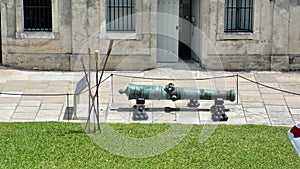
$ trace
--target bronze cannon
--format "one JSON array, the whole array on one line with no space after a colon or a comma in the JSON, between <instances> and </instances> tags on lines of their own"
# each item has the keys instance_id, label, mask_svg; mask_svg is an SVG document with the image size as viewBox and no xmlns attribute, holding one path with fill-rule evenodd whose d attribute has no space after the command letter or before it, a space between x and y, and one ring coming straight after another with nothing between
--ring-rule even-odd
<instances>
[{"instance_id":1,"label":"bronze cannon","mask_svg":"<svg viewBox=\"0 0 300 169\"><path fill-rule=\"evenodd\" d=\"M215 100L215 105L211 107L212 115L212 119L215 121L226 121L229 119L225 113L225 108L223 104L225 102L222 100L228 100L232 102L235 101L235 90L213 90L190 88L183 88L177 87L172 83L167 84L169 85L163 86L141 85L129 84L125 90L121 89L119 91L120 94L126 94L129 100L135 99L137 104L135 107L138 112L134 113L133 119L139 120L135 116L141 115L146 117L144 118L139 118L144 120L148 119L144 112L145 105L145 100L170 100L174 101L181 100L190 100L187 107L197 107L200 105L197 100Z\"/></svg>"}]
</instances>

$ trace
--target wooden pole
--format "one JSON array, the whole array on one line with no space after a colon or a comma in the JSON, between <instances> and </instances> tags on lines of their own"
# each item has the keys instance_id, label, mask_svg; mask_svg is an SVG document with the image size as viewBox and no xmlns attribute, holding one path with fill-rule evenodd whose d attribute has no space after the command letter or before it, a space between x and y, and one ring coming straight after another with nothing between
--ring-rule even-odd
<instances>
[{"instance_id":1,"label":"wooden pole","mask_svg":"<svg viewBox=\"0 0 300 169\"><path fill-rule=\"evenodd\" d=\"M90 86L91 82L90 84L91 78L91 50L92 50L90 46L88 49L88 63L89 61L88 66L89 64L88 71L88 86ZM91 109L91 105L90 107L91 103L91 98L90 100L91 96L91 92L89 92L89 98L88 102L89 106L88 113L89 111L89 115L90 117ZM88 133L90 133L90 118L89 117L87 122L88 124Z\"/></svg>"},{"instance_id":2,"label":"wooden pole","mask_svg":"<svg viewBox=\"0 0 300 169\"><path fill-rule=\"evenodd\" d=\"M98 81L98 70L99 54L100 52L97 50L95 50L95 54L96 70L96 88L97 86L96 93L97 105L97 109L96 113L97 112L96 116L98 129L101 133L100 123L100 119L99 121L100 116L99 105L99 93L98 89L100 84Z\"/></svg>"}]
</instances>

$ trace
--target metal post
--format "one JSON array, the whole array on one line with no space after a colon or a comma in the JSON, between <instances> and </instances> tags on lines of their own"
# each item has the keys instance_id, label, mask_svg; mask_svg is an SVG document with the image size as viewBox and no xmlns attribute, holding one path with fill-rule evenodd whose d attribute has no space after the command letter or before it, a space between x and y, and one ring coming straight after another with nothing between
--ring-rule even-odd
<instances>
[{"instance_id":1,"label":"metal post","mask_svg":"<svg viewBox=\"0 0 300 169\"><path fill-rule=\"evenodd\" d=\"M237 104L239 104L238 99L239 101L239 96L238 98L239 94L239 75L238 74L236 75L237 79L236 87L237 91L237 97L236 95L237 99Z\"/></svg>"},{"instance_id":2,"label":"metal post","mask_svg":"<svg viewBox=\"0 0 300 169\"><path fill-rule=\"evenodd\" d=\"M114 88L113 83L113 74L111 74L111 87L112 101L111 99L112 103L113 107L114 105L114 91L113 86Z\"/></svg>"},{"instance_id":3,"label":"metal post","mask_svg":"<svg viewBox=\"0 0 300 169\"><path fill-rule=\"evenodd\" d=\"M70 119L69 105L69 93L67 93L67 107L68 119L68 123Z\"/></svg>"}]
</instances>

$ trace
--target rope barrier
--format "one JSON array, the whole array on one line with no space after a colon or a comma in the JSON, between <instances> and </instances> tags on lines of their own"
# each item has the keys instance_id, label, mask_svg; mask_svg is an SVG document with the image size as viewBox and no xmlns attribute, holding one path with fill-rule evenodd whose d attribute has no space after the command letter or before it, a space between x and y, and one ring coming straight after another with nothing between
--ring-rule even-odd
<instances>
[{"instance_id":1,"label":"rope barrier","mask_svg":"<svg viewBox=\"0 0 300 169\"><path fill-rule=\"evenodd\" d=\"M221 76L217 77L204 78L188 79L180 79L164 78L150 78L135 76L122 75L118 74L114 74L112 75L121 77L130 78L142 79L151 80L172 80L183 81L198 80L196 81L204 80L219 79L223 78L227 78L236 77L236 75Z\"/></svg>"},{"instance_id":2,"label":"rope barrier","mask_svg":"<svg viewBox=\"0 0 300 169\"><path fill-rule=\"evenodd\" d=\"M116 74L112 74L110 75L100 82L100 84L103 83L113 76L116 76L128 78L133 78L151 80L175 80L182 81L187 80L185 81L192 80L197 80L195 81L206 80L218 79L227 78L238 77L248 81L255 84L271 89L277 91L281 92L298 96L300 96L300 93L293 92L286 90L280 89L270 86L264 84L250 79L237 74L237 75L220 76L216 77L205 78L187 79L178 79L158 78L147 78L136 76L132 76ZM70 96L77 96L85 93L88 92L88 89L78 93L71 93L73 94L67 93L65 94L61 93L57 93L49 94L45 93L37 94L17 93L1 92L0 93L0 94L4 95L13 96L22 96L41 97L49 97ZM93 89L98 86L96 85L95 85L90 89Z\"/></svg>"},{"instance_id":3,"label":"rope barrier","mask_svg":"<svg viewBox=\"0 0 300 169\"><path fill-rule=\"evenodd\" d=\"M2 93L2 95L15 96L24 96L28 97L26 96L35 97L47 97L47 96L51 97L68 96L80 95L85 93L89 91L88 90L87 88L86 90L79 93L65 93L67 94L59 93L48 93L50 94L42 93L35 94L19 93L14 93L4 92L0 92L0 96ZM109 76L103 80L102 80L100 84L104 82L110 78L111 76L111 75ZM95 88L96 87L98 86L94 85L91 89Z\"/></svg>"},{"instance_id":4,"label":"rope barrier","mask_svg":"<svg viewBox=\"0 0 300 169\"><path fill-rule=\"evenodd\" d=\"M68 94L44 94L46 93L40 94L28 94L18 93L14 93L0 92L0 94L11 96L29 96L33 97L38 96L36 97L46 96L44 97L49 96L65 96Z\"/></svg>"},{"instance_id":5,"label":"rope barrier","mask_svg":"<svg viewBox=\"0 0 300 169\"><path fill-rule=\"evenodd\" d=\"M247 78L240 75L238 75L239 77L248 81L254 83L258 85L263 86L270 89L277 91L280 91L281 92L290 94L300 96L300 94L298 93L293 92L281 89L276 88L271 86L266 85L259 82L257 82Z\"/></svg>"},{"instance_id":6,"label":"rope barrier","mask_svg":"<svg viewBox=\"0 0 300 169\"><path fill-rule=\"evenodd\" d=\"M81 92L76 94L77 93L71 94L68 95L74 95L72 96L76 95L80 95L85 93L89 91L89 89L87 89ZM105 82L107 80L111 77L113 76L111 75L109 76L100 82L100 86L101 84L101 83ZM95 85L90 88L93 89L97 87L97 85Z\"/></svg>"}]
</instances>

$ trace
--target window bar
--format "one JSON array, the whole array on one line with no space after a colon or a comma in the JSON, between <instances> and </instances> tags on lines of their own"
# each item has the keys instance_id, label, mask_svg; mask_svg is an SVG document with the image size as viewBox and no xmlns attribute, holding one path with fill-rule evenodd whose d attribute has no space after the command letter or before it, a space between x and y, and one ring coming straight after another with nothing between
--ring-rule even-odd
<instances>
[{"instance_id":1,"label":"window bar","mask_svg":"<svg viewBox=\"0 0 300 169\"><path fill-rule=\"evenodd\" d=\"M110 24L111 20L110 22L111 12L110 5L111 1L110 0L106 0L107 9L106 13L107 15L106 22L107 30L110 30L111 29Z\"/></svg>"},{"instance_id":2,"label":"window bar","mask_svg":"<svg viewBox=\"0 0 300 169\"><path fill-rule=\"evenodd\" d=\"M120 10L119 12L120 8L120 2L119 4L120 0L117 0L118 3L116 9L117 7L117 26L116 30L118 30L119 32L120 28Z\"/></svg>"},{"instance_id":3,"label":"window bar","mask_svg":"<svg viewBox=\"0 0 300 169\"><path fill-rule=\"evenodd\" d=\"M31 8L30 9L31 1L33 0L30 0L28 4L28 8L27 6L29 14L28 22L29 20L28 29L29 30L31 30L33 23L32 24L33 20L33 12Z\"/></svg>"},{"instance_id":4,"label":"window bar","mask_svg":"<svg viewBox=\"0 0 300 169\"><path fill-rule=\"evenodd\" d=\"M241 30L241 7L240 2L242 2L237 0L236 3L237 16L236 17L236 29L235 30L236 32Z\"/></svg>"},{"instance_id":5,"label":"window bar","mask_svg":"<svg viewBox=\"0 0 300 169\"><path fill-rule=\"evenodd\" d=\"M232 32L233 22L233 18L234 20L233 15L233 4L234 0L231 0L232 4L231 2L231 15L230 28L230 32Z\"/></svg>"},{"instance_id":6,"label":"window bar","mask_svg":"<svg viewBox=\"0 0 300 169\"><path fill-rule=\"evenodd\" d=\"M247 32L251 32L250 25L250 15L251 11L250 0L247 0L246 5L248 11L247 12L247 18L246 19L247 23L247 27L245 27L245 28Z\"/></svg>"},{"instance_id":7,"label":"window bar","mask_svg":"<svg viewBox=\"0 0 300 169\"><path fill-rule=\"evenodd\" d=\"M28 27L29 25L28 29L31 30L32 29L33 21L33 14L34 16L32 8L29 7L33 4L32 3L31 4L32 0L29 1L31 2L27 5L29 5L28 9L30 13L29 22L30 20Z\"/></svg>"},{"instance_id":8,"label":"window bar","mask_svg":"<svg viewBox=\"0 0 300 169\"><path fill-rule=\"evenodd\" d=\"M238 13L237 11L238 15L237 20L238 20L238 24L236 25L238 25L236 31L240 31L241 29L241 18L242 20L241 15L242 10L241 5L241 0L237 1L237 7Z\"/></svg>"},{"instance_id":9,"label":"window bar","mask_svg":"<svg viewBox=\"0 0 300 169\"><path fill-rule=\"evenodd\" d=\"M122 2L122 7L123 5L122 12L123 13L122 16L123 26L123 30L125 30L125 17L124 19L125 15L125 5L123 0Z\"/></svg>"},{"instance_id":10,"label":"window bar","mask_svg":"<svg viewBox=\"0 0 300 169\"><path fill-rule=\"evenodd\" d=\"M52 19L49 18L52 18L52 12L51 1L47 3L43 3L44 6L47 7L47 10L43 12L43 16L45 21L44 24L45 24L44 29L45 27L48 31L52 30L52 22L51 24ZM49 14L51 15L47 15L47 12L51 13ZM50 5L50 9L49 7ZM51 4L48 4L49 3Z\"/></svg>"},{"instance_id":11,"label":"window bar","mask_svg":"<svg viewBox=\"0 0 300 169\"><path fill-rule=\"evenodd\" d=\"M40 29L41 31L40 27L40 23L39 16L40 18L39 12L41 7L40 6L36 6L35 9L36 14L35 17L35 26L34 24L35 30L39 31ZM36 2L35 5L39 5L39 2Z\"/></svg>"},{"instance_id":12,"label":"window bar","mask_svg":"<svg viewBox=\"0 0 300 169\"><path fill-rule=\"evenodd\" d=\"M26 23L27 23L26 20L27 12L26 5L24 1L21 2L23 2L24 10L24 16L23 14L24 22L24 26L23 24L24 30L26 30L26 26L27 28Z\"/></svg>"},{"instance_id":13,"label":"window bar","mask_svg":"<svg viewBox=\"0 0 300 169\"><path fill-rule=\"evenodd\" d=\"M235 0L235 13L236 11L235 16L235 25L233 26L235 26L233 30L235 33L237 31L238 27L238 5L237 7L238 3L237 0Z\"/></svg>"},{"instance_id":14,"label":"window bar","mask_svg":"<svg viewBox=\"0 0 300 169\"><path fill-rule=\"evenodd\" d=\"M229 17L229 0L226 0L227 5L226 8L227 19L226 26L226 31L228 31Z\"/></svg>"},{"instance_id":15,"label":"window bar","mask_svg":"<svg viewBox=\"0 0 300 169\"><path fill-rule=\"evenodd\" d=\"M253 25L252 24L253 20L252 22L253 12L253 0L249 0L249 6L251 6L251 8L249 10L249 23L250 21L249 26L251 30L252 33L253 29Z\"/></svg>"},{"instance_id":16,"label":"window bar","mask_svg":"<svg viewBox=\"0 0 300 169\"><path fill-rule=\"evenodd\" d=\"M130 4L131 10L131 29L129 30L133 30L133 15L132 17L133 11L133 2L132 1L134 0L129 1L131 2L131 6Z\"/></svg>"},{"instance_id":17,"label":"window bar","mask_svg":"<svg viewBox=\"0 0 300 169\"><path fill-rule=\"evenodd\" d=\"M109 30L112 30L113 28L112 24L114 24L114 17L113 12L115 11L112 11L112 6L113 0L109 0L110 3L109 4L110 18L111 16L109 24L110 28Z\"/></svg>"},{"instance_id":18,"label":"window bar","mask_svg":"<svg viewBox=\"0 0 300 169\"><path fill-rule=\"evenodd\" d=\"M24 13L25 14L26 14L27 15L25 16L24 14L24 26L24 30L27 30L28 26L28 22L27 18L26 18L29 14L27 6L27 3L26 4L23 0L24 9L25 11L26 8L26 13L25 12L24 10ZM29 1L25 1L27 2ZM26 21L26 25L25 23Z\"/></svg>"},{"instance_id":19,"label":"window bar","mask_svg":"<svg viewBox=\"0 0 300 169\"><path fill-rule=\"evenodd\" d=\"M244 0L243 9L244 7L243 11L244 17L243 24L243 28L245 31L249 31L248 30L246 27L246 13L247 9L246 2L248 0Z\"/></svg>"},{"instance_id":20,"label":"window bar","mask_svg":"<svg viewBox=\"0 0 300 169\"><path fill-rule=\"evenodd\" d=\"M46 22L48 18L45 14L46 13L45 11L49 10L47 5L45 4L43 0L42 1L40 5L43 7L40 9L40 15L41 19L42 19L40 24L43 29L47 31L49 31L49 27L47 26Z\"/></svg>"},{"instance_id":21,"label":"window bar","mask_svg":"<svg viewBox=\"0 0 300 169\"><path fill-rule=\"evenodd\" d=\"M51 12L50 13L51 7L49 10L49 4L47 4L47 9L45 5L45 8L44 13L46 14L47 12L47 16L45 16L44 20L45 18L45 25L47 25L43 28L46 30L50 30L50 20L51 22L50 18Z\"/></svg>"},{"instance_id":22,"label":"window bar","mask_svg":"<svg viewBox=\"0 0 300 169\"><path fill-rule=\"evenodd\" d=\"M243 11L242 0L240 0L239 3L239 18L238 19L239 23L239 27L238 31L242 31L243 30L242 23L242 13Z\"/></svg>"},{"instance_id":23,"label":"window bar","mask_svg":"<svg viewBox=\"0 0 300 169\"><path fill-rule=\"evenodd\" d=\"M43 17L45 12L46 11L50 10L48 9L48 5L47 7L43 2L43 0L42 1L41 3L41 0L40 0L40 4L38 4L42 7L39 8L39 15L40 19L39 23L40 22L39 24L40 30L48 31L49 30L49 26L44 23L46 22L48 18Z\"/></svg>"},{"instance_id":24,"label":"window bar","mask_svg":"<svg viewBox=\"0 0 300 169\"><path fill-rule=\"evenodd\" d=\"M41 11L41 18L43 19L43 23L42 21L41 25L45 30L49 30L49 29L46 23L47 19L48 19L46 15L45 14L46 12L44 11L49 10L46 8L48 8L47 4L44 3L46 2L42 0L41 6L42 6L47 9L42 10Z\"/></svg>"},{"instance_id":25,"label":"window bar","mask_svg":"<svg viewBox=\"0 0 300 169\"><path fill-rule=\"evenodd\" d=\"M48 3L45 3L43 0L42 5L42 6L46 9L42 10L42 14L41 16L43 20L42 25L43 28L47 31L51 30L50 29L50 27L47 23L49 22L49 17L50 16L46 15L47 10L48 11L52 9L49 9Z\"/></svg>"},{"instance_id":26,"label":"window bar","mask_svg":"<svg viewBox=\"0 0 300 169\"><path fill-rule=\"evenodd\" d=\"M39 0L38 3L39 6L41 6L37 8L38 16L37 14L38 17L37 22L39 22L37 26L39 30L43 30L45 28L42 28L41 22L42 24L41 13L42 12L41 9L42 11L41 0Z\"/></svg>"},{"instance_id":27,"label":"window bar","mask_svg":"<svg viewBox=\"0 0 300 169\"><path fill-rule=\"evenodd\" d=\"M32 19L31 30L35 30L36 19L35 15L36 17L36 9L34 7L34 0L32 0L31 3L31 7L30 7L32 11L32 16L31 16L32 18L31 21Z\"/></svg>"},{"instance_id":28,"label":"window bar","mask_svg":"<svg viewBox=\"0 0 300 169\"><path fill-rule=\"evenodd\" d=\"M127 27L126 29L128 32L129 28L129 1L127 0L126 4L127 8L126 11L127 9Z\"/></svg>"},{"instance_id":29,"label":"window bar","mask_svg":"<svg viewBox=\"0 0 300 169\"><path fill-rule=\"evenodd\" d=\"M36 30L36 25L35 27L36 23L36 20L37 12L36 8L32 7L33 13L34 11L33 18L33 25L32 26L33 30ZM34 5L34 1L33 4L31 5Z\"/></svg>"},{"instance_id":30,"label":"window bar","mask_svg":"<svg viewBox=\"0 0 300 169\"><path fill-rule=\"evenodd\" d=\"M36 21L37 11L35 7L34 9L34 4L35 6L34 1L35 0L32 1L32 5L33 7L32 8L33 14L32 18L33 17L32 21L33 19L32 29L35 30L36 30L35 24L36 26Z\"/></svg>"},{"instance_id":31,"label":"window bar","mask_svg":"<svg viewBox=\"0 0 300 169\"><path fill-rule=\"evenodd\" d=\"M51 18L48 19L50 24L49 27L52 32L52 1L48 2L51 4L49 6L51 7L48 8L50 13L49 17Z\"/></svg>"},{"instance_id":32,"label":"window bar","mask_svg":"<svg viewBox=\"0 0 300 169\"><path fill-rule=\"evenodd\" d=\"M115 30L116 26L116 15L115 4L116 6L115 0L113 0L114 4L113 2L113 6L114 18L113 16L114 22L113 20L114 28L111 30Z\"/></svg>"}]
</instances>

